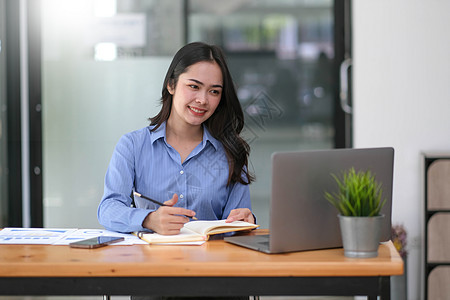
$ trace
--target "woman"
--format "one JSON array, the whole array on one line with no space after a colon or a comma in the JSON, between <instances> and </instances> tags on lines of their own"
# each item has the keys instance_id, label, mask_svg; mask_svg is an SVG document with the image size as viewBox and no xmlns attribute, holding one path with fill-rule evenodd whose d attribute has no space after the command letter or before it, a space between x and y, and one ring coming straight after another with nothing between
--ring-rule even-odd
<instances>
[{"instance_id":1,"label":"woman","mask_svg":"<svg viewBox=\"0 0 450 300\"><path fill-rule=\"evenodd\" d=\"M104 194L98 209L98 221L108 230L127 232L149 230L162 234L177 234L183 225L193 217L203 220L225 219L229 222L240 220L255 223L255 218L252 213L248 186L254 178L248 171L249 146L239 135L244 125L243 113L222 51L218 47L196 42L186 45L177 52L167 72L162 89L162 107L160 112L150 120L150 126L124 135L117 144L106 174ZM161 207L143 199L135 199L136 207L132 207L132 194L133 190L167 205Z\"/></svg>"}]
</instances>

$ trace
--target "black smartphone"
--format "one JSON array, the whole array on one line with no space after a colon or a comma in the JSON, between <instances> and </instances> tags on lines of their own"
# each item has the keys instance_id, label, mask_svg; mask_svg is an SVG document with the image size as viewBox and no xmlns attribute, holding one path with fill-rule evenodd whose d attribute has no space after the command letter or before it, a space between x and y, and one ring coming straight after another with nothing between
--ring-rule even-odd
<instances>
[{"instance_id":1,"label":"black smartphone","mask_svg":"<svg viewBox=\"0 0 450 300\"><path fill-rule=\"evenodd\" d=\"M91 238L75 242L68 244L71 246L69 247L80 248L85 248L90 249L97 248L101 247L124 240L124 238L122 237L102 236L98 236L100 237Z\"/></svg>"}]
</instances>

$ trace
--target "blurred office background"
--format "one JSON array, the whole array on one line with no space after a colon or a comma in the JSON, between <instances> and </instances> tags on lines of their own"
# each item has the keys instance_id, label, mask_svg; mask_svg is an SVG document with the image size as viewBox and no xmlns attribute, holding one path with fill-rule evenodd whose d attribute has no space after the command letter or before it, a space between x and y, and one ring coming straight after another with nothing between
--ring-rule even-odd
<instances>
[{"instance_id":1,"label":"blurred office background","mask_svg":"<svg viewBox=\"0 0 450 300\"><path fill-rule=\"evenodd\" d=\"M101 196L104 174L115 143L122 134L146 126L148 117L153 116L159 111L159 100L164 76L173 55L185 42L203 41L220 45L226 51L231 71L236 82L238 94L246 114L247 125L245 133L251 145L251 170L257 175L257 181L251 185L252 204L262 226L267 227L270 189L270 154L276 150L333 148L332 74L333 44L333 14L331 1L304 2L282 1L229 1L218 3L214 1L76 1L44 0L42 14L43 160L44 222L45 226L80 226L80 215L84 216L81 225L85 227L97 226L96 207Z\"/></svg>"},{"instance_id":2,"label":"blurred office background","mask_svg":"<svg viewBox=\"0 0 450 300\"><path fill-rule=\"evenodd\" d=\"M148 119L159 111L159 102L163 78L174 53L187 42L202 41L219 45L225 50L245 115L246 125L243 134L251 146L250 168L258 180L251 185L252 205L262 227L268 228L271 169L271 154L276 151L335 148L335 122L334 89L338 81L333 74L335 59L334 25L335 19L334 2L330 0L310 1L253 1L249 0L215 1L193 0L186 1L134 0L43 0L28 3L28 27L35 21L40 28L40 57L41 103L30 103L32 115L37 111L41 116L42 165L30 168L31 176L39 176L42 181L42 225L49 227L98 227L96 209L102 195L104 175L114 147L121 135L148 125ZM2 200L15 193L6 186L8 174L1 173ZM2 151L2 170L6 170L8 153ZM40 19L33 19L31 10L40 12ZM6 137L2 136L2 150L6 149ZM30 198L36 197L35 190L30 189ZM2 127L6 129L7 125L2 117ZM4 216L3 224L8 224L8 219ZM7 205L7 201L1 200L2 206ZM1 102L6 105L4 95Z\"/></svg>"}]
</instances>

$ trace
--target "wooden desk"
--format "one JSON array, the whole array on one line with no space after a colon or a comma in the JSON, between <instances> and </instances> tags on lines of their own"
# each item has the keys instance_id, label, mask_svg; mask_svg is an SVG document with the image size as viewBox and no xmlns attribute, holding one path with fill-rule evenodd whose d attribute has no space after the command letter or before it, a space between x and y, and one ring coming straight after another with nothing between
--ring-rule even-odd
<instances>
[{"instance_id":1,"label":"wooden desk","mask_svg":"<svg viewBox=\"0 0 450 300\"><path fill-rule=\"evenodd\" d=\"M391 241L380 246L378 258L354 259L344 257L343 249L333 249L272 255L258 252L227 243L222 240L211 240L201 246L160 246L152 245L112 246L96 249L76 249L65 246L27 245L0 245L0 295L175 295L195 296L220 295L367 295L374 297L379 294L385 299L389 299L391 275L401 275L403 271L403 262Z\"/></svg>"}]
</instances>

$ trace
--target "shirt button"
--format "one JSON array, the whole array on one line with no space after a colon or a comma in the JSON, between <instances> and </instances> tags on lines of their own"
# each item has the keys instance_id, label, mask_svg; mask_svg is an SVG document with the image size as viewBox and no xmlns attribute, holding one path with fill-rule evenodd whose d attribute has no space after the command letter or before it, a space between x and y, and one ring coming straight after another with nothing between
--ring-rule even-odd
<instances>
[{"instance_id":1,"label":"shirt button","mask_svg":"<svg viewBox=\"0 0 450 300\"><path fill-rule=\"evenodd\" d=\"M184 198L184 195L182 194L180 194L180 198Z\"/></svg>"},{"instance_id":2,"label":"shirt button","mask_svg":"<svg viewBox=\"0 0 450 300\"><path fill-rule=\"evenodd\" d=\"M182 169L180 172L181 175L185 173L184 172Z\"/></svg>"}]
</instances>

